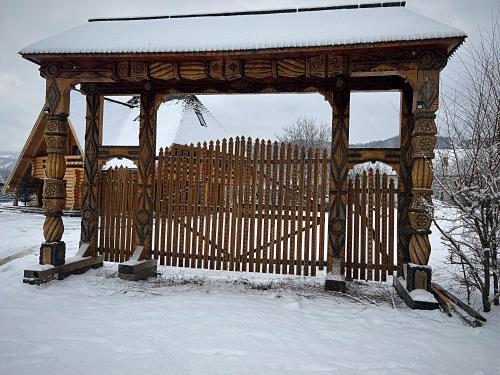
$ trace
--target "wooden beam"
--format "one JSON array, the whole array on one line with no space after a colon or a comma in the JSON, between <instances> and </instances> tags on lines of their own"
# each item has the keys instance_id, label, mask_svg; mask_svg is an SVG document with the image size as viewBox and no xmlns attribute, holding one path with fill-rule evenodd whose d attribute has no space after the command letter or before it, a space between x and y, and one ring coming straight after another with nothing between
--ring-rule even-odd
<instances>
[{"instance_id":1,"label":"wooden beam","mask_svg":"<svg viewBox=\"0 0 500 375\"><path fill-rule=\"evenodd\" d=\"M108 160L114 158L126 158L134 161L139 159L139 146L110 146L106 145L106 146L101 145L99 148L99 160Z\"/></svg>"}]
</instances>

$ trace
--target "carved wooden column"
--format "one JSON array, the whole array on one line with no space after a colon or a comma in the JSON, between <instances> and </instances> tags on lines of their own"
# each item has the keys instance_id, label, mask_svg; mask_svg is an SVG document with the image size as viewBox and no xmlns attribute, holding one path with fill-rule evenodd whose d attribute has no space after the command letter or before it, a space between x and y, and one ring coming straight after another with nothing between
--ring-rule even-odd
<instances>
[{"instance_id":1,"label":"carved wooden column","mask_svg":"<svg viewBox=\"0 0 500 375\"><path fill-rule=\"evenodd\" d=\"M140 113L139 151L138 170L138 186L136 208L135 221L136 241L138 245L144 246L144 257L150 260L151 256L153 218L153 202L155 171L156 145L156 130L157 120L156 116L158 104L157 96L154 94L141 94Z\"/></svg>"},{"instance_id":2,"label":"carved wooden column","mask_svg":"<svg viewBox=\"0 0 500 375\"><path fill-rule=\"evenodd\" d=\"M407 86L401 91L400 122L400 163L398 203L398 276L402 275L402 270L399 266L400 262L409 263L409 243L411 236L412 230L409 219L410 196L412 189L411 169L412 167L412 157L411 136L414 128L413 107L413 91L411 87Z\"/></svg>"},{"instance_id":3,"label":"carved wooden column","mask_svg":"<svg viewBox=\"0 0 500 375\"><path fill-rule=\"evenodd\" d=\"M62 79L47 78L46 83L46 100L47 124L44 135L48 153L45 171L46 177L44 182L43 197L43 202L46 217L43 227L45 242L41 244L39 263L44 264L60 265L65 263L65 243L61 241L64 231L64 225L61 217L66 201L66 192L64 178L66 167L65 155L68 151L68 132L67 119L69 114L70 94L70 81Z\"/></svg>"},{"instance_id":4,"label":"carved wooden column","mask_svg":"<svg viewBox=\"0 0 500 375\"><path fill-rule=\"evenodd\" d=\"M333 109L332 124L332 138L330 164L330 175L329 198L330 203L328 225L328 269L330 272L326 282L326 288L339 291L345 291L345 283L342 271L342 265L345 248L346 210L347 197L346 186L348 170L349 126L349 111L350 91L347 78L342 76L336 79L334 91L326 97Z\"/></svg>"},{"instance_id":5,"label":"carved wooden column","mask_svg":"<svg viewBox=\"0 0 500 375\"><path fill-rule=\"evenodd\" d=\"M412 194L409 212L409 218L412 229L412 233L409 244L409 258L412 263L420 265L427 265L430 256L431 248L428 237L432 219L432 181L433 177L432 162L436 140L437 129L435 122L435 113L438 109L439 75L439 70L418 70L417 84L413 102L414 124L412 135L412 154L413 158L411 175L412 185Z\"/></svg>"},{"instance_id":6,"label":"carved wooden column","mask_svg":"<svg viewBox=\"0 0 500 375\"><path fill-rule=\"evenodd\" d=\"M81 234L81 243L88 243L90 246L89 251L92 256L97 256L98 208L98 196L99 162L98 157L99 147L102 141L103 103L103 95L86 94L86 105L87 103L86 116L85 149L84 160L84 197L82 205Z\"/></svg>"}]
</instances>

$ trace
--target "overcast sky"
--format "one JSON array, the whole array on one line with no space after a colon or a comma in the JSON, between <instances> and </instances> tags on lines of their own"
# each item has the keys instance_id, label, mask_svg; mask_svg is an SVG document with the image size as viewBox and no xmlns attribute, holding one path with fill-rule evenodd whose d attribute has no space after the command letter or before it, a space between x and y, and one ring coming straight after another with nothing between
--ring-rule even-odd
<instances>
[{"instance_id":1,"label":"overcast sky","mask_svg":"<svg viewBox=\"0 0 500 375\"><path fill-rule=\"evenodd\" d=\"M207 12L275 8L316 4L325 6L341 0L210 0L145 0L141 1L123 0L87 0L83 1L65 0L0 0L0 151L17 151L21 149L41 109L44 99L44 81L39 75L38 66L21 58L17 51L29 44L86 22L88 18L105 16L146 15ZM320 95L289 95L278 95L202 96L202 101L231 135L242 135L265 138L271 138L285 125L302 116L314 117L319 121L330 122L331 110ZM398 133L399 94L371 94L361 93L351 95L351 123L350 142L355 143L387 138ZM478 37L480 28L487 28L493 13L498 12L500 0L408 0L407 7L422 14L463 30L470 36L466 43L473 43ZM462 47L453 57L442 76L442 86L444 90L453 87L461 70L460 58L466 58L466 48Z\"/></svg>"}]
</instances>

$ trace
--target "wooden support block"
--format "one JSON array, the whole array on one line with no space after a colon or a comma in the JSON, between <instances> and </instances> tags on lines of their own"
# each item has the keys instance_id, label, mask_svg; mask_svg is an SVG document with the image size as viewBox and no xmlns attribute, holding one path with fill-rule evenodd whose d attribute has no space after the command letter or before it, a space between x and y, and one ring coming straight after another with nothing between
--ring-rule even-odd
<instances>
[{"instance_id":1,"label":"wooden support block","mask_svg":"<svg viewBox=\"0 0 500 375\"><path fill-rule=\"evenodd\" d=\"M393 277L393 284L398 294L405 302L411 309L428 310L433 310L439 308L439 304L437 300L427 300L417 299L412 296L405 286L405 280L400 277ZM419 291L429 293L431 297L433 295L424 289L416 289L412 292Z\"/></svg>"},{"instance_id":2,"label":"wooden support block","mask_svg":"<svg viewBox=\"0 0 500 375\"><path fill-rule=\"evenodd\" d=\"M148 267L144 267L141 269L134 269L133 272L129 273L123 273L119 272L118 277L124 280L135 281L146 279L155 274L157 270L156 260L152 260L148 261L144 261L144 263L141 262L143 265L149 262ZM150 263L150 262L154 262L155 263Z\"/></svg>"},{"instance_id":3,"label":"wooden support block","mask_svg":"<svg viewBox=\"0 0 500 375\"><path fill-rule=\"evenodd\" d=\"M70 275L75 274L80 274L85 272L91 268L99 268L103 266L103 256L98 256L96 257L88 257L82 258L80 257L68 258L65 264L54 267L43 267L25 270L24 275L23 282L33 285L34 284L41 284L47 282L56 278L61 280Z\"/></svg>"},{"instance_id":4,"label":"wooden support block","mask_svg":"<svg viewBox=\"0 0 500 375\"><path fill-rule=\"evenodd\" d=\"M144 256L143 252L145 251L144 246L137 246L135 249L133 254L129 260L118 265L118 277L125 280L136 281L140 280L145 279L155 274L157 270L157 259L147 260L139 260Z\"/></svg>"}]
</instances>

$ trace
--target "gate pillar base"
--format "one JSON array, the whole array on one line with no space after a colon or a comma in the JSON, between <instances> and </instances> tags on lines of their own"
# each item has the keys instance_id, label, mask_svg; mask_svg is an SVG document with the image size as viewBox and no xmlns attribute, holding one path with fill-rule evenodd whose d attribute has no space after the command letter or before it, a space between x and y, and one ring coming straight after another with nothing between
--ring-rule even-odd
<instances>
[{"instance_id":1,"label":"gate pillar base","mask_svg":"<svg viewBox=\"0 0 500 375\"><path fill-rule=\"evenodd\" d=\"M334 259L332 272L328 273L326 277L325 288L327 290L345 293L347 289L347 286L344 275L341 272L341 259Z\"/></svg>"},{"instance_id":2,"label":"gate pillar base","mask_svg":"<svg viewBox=\"0 0 500 375\"><path fill-rule=\"evenodd\" d=\"M145 260L137 262L132 260L118 264L118 277L122 279L132 281L136 281L146 279L156 274L157 268L157 262L154 258L154 260Z\"/></svg>"},{"instance_id":3,"label":"gate pillar base","mask_svg":"<svg viewBox=\"0 0 500 375\"><path fill-rule=\"evenodd\" d=\"M47 264L55 266L59 266L65 264L65 253L66 249L65 242L61 241L57 241L55 242L44 242L40 247L39 264L43 265Z\"/></svg>"},{"instance_id":4,"label":"gate pillar base","mask_svg":"<svg viewBox=\"0 0 500 375\"><path fill-rule=\"evenodd\" d=\"M118 266L118 277L122 279L132 281L136 281L146 279L156 274L157 268L157 259L146 260L142 258L146 255L145 254L144 247L139 245L135 248L134 252L128 261L120 263Z\"/></svg>"},{"instance_id":5,"label":"gate pillar base","mask_svg":"<svg viewBox=\"0 0 500 375\"><path fill-rule=\"evenodd\" d=\"M439 304L431 292L431 266L419 265L409 263L404 265L403 272L403 277L394 277L393 284L398 294L410 308L414 309L431 310L439 308Z\"/></svg>"}]
</instances>

